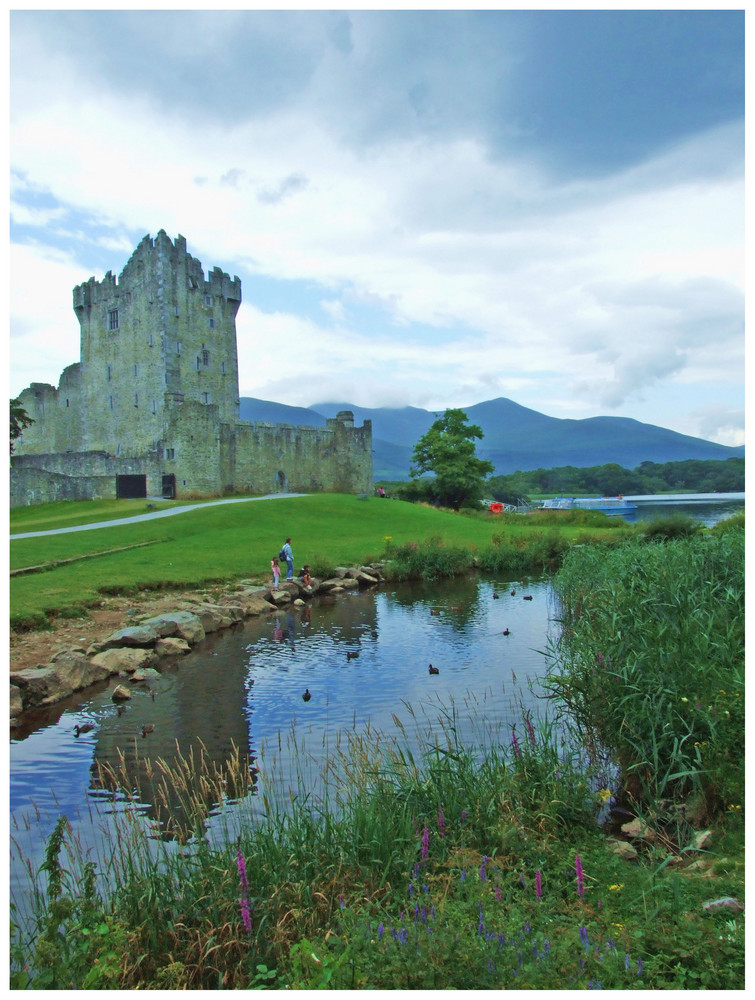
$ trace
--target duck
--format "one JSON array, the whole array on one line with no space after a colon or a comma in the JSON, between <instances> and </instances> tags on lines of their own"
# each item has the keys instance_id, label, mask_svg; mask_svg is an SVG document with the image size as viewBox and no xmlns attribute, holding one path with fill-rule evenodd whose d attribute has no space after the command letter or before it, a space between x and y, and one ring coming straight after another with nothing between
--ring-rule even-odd
<instances>
[{"instance_id":1,"label":"duck","mask_svg":"<svg viewBox=\"0 0 755 1000\"><path fill-rule=\"evenodd\" d=\"M533 596L531 595L525 595L524 597L523 595L523 600L529 601L533 600Z\"/></svg>"},{"instance_id":2,"label":"duck","mask_svg":"<svg viewBox=\"0 0 755 1000\"><path fill-rule=\"evenodd\" d=\"M429 674L439 674L439 668L435 667L431 664L429 666Z\"/></svg>"},{"instance_id":3,"label":"duck","mask_svg":"<svg viewBox=\"0 0 755 1000\"><path fill-rule=\"evenodd\" d=\"M495 599L499 599L499 597L498 593L494 592L492 596L494 600Z\"/></svg>"},{"instance_id":4,"label":"duck","mask_svg":"<svg viewBox=\"0 0 755 1000\"><path fill-rule=\"evenodd\" d=\"M154 724L144 724L141 731L144 738L146 735L154 731Z\"/></svg>"},{"instance_id":5,"label":"duck","mask_svg":"<svg viewBox=\"0 0 755 1000\"><path fill-rule=\"evenodd\" d=\"M356 651L347 651L347 660L358 658L360 652Z\"/></svg>"},{"instance_id":6,"label":"duck","mask_svg":"<svg viewBox=\"0 0 755 1000\"><path fill-rule=\"evenodd\" d=\"M74 735L78 738L82 734L94 730L95 726L91 723L84 723L83 725L74 725Z\"/></svg>"},{"instance_id":7,"label":"duck","mask_svg":"<svg viewBox=\"0 0 755 1000\"><path fill-rule=\"evenodd\" d=\"M515 588L514 590L513 588L510 593L511 593L511 596L515 596L516 592Z\"/></svg>"},{"instance_id":8,"label":"duck","mask_svg":"<svg viewBox=\"0 0 755 1000\"><path fill-rule=\"evenodd\" d=\"M507 636L511 634L509 629L507 628L505 629L504 629L502 634L505 636Z\"/></svg>"},{"instance_id":9,"label":"duck","mask_svg":"<svg viewBox=\"0 0 755 1000\"><path fill-rule=\"evenodd\" d=\"M311 698L311 694L307 688L303 694L302 697L303 700L308 702Z\"/></svg>"},{"instance_id":10,"label":"duck","mask_svg":"<svg viewBox=\"0 0 755 1000\"><path fill-rule=\"evenodd\" d=\"M440 611L436 610L431 610L430 613L431 616L438 616L440 615Z\"/></svg>"}]
</instances>

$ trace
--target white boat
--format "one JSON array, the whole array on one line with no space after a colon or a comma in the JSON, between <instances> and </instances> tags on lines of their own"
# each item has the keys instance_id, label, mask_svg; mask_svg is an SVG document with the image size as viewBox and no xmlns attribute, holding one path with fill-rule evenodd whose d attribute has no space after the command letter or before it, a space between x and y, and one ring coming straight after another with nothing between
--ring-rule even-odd
<instances>
[{"instance_id":1,"label":"white boat","mask_svg":"<svg viewBox=\"0 0 755 1000\"><path fill-rule=\"evenodd\" d=\"M576 509L595 510L610 515L634 513L637 509L637 505L630 502L620 495L612 497L574 497L568 498L560 497L544 500L541 509L554 510L572 510Z\"/></svg>"}]
</instances>

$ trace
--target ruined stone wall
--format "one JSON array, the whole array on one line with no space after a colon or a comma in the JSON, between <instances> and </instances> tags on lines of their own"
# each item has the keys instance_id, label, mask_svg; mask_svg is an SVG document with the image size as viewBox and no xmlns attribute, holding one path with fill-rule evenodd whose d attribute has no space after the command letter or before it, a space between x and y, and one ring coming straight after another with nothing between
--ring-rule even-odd
<instances>
[{"instance_id":1,"label":"ruined stone wall","mask_svg":"<svg viewBox=\"0 0 755 1000\"><path fill-rule=\"evenodd\" d=\"M352 413L345 411L336 418L328 420L325 428L301 425L239 422L233 441L236 491L275 492L370 492L372 488L372 442L371 421L365 421L363 427L354 429Z\"/></svg>"},{"instance_id":2,"label":"ruined stone wall","mask_svg":"<svg viewBox=\"0 0 755 1000\"><path fill-rule=\"evenodd\" d=\"M10 478L10 507L14 508L58 501L75 501L115 497L115 477L103 477L69 476L33 467L15 467Z\"/></svg>"}]
</instances>

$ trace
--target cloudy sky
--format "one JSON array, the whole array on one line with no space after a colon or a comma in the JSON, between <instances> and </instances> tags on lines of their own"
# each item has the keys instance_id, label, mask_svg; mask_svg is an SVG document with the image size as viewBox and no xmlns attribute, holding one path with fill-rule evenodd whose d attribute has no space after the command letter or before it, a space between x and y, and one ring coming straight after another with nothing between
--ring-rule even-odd
<instances>
[{"instance_id":1,"label":"cloudy sky","mask_svg":"<svg viewBox=\"0 0 755 1000\"><path fill-rule=\"evenodd\" d=\"M144 234L182 234L207 271L216 265L241 278L244 301L237 318L241 394L297 405L334 401L366 406L462 407L501 396L556 417L627 416L730 445L744 441L744 16L742 11L606 11L97 11L14 11L10 20L10 392L14 396L33 380L57 385L62 368L79 359L79 330L70 302L73 285L111 269L117 275Z\"/></svg>"}]
</instances>

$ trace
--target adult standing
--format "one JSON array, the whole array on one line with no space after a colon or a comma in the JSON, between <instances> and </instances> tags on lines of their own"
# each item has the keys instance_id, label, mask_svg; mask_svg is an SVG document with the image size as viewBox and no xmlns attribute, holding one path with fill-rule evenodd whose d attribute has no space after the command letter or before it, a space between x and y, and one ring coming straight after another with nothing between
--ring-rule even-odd
<instances>
[{"instance_id":1,"label":"adult standing","mask_svg":"<svg viewBox=\"0 0 755 1000\"><path fill-rule=\"evenodd\" d=\"M294 573L294 559L291 546L291 538L287 537L284 545L281 551L281 556L285 559L287 566L287 572L286 579L293 579Z\"/></svg>"}]
</instances>

